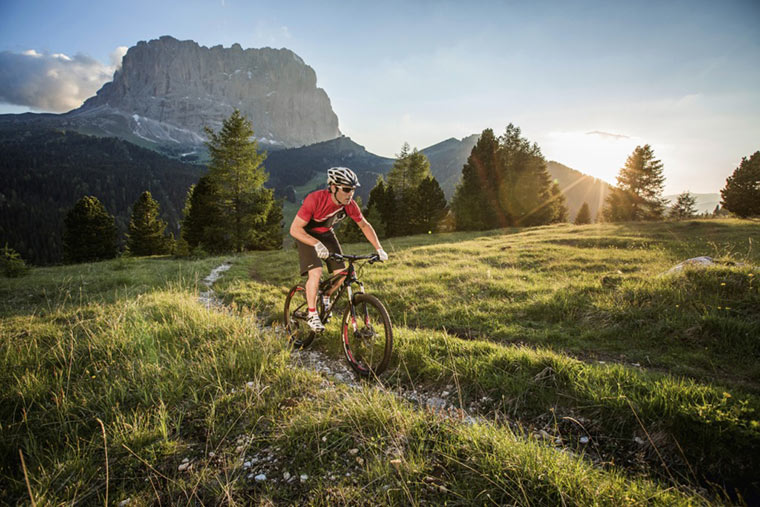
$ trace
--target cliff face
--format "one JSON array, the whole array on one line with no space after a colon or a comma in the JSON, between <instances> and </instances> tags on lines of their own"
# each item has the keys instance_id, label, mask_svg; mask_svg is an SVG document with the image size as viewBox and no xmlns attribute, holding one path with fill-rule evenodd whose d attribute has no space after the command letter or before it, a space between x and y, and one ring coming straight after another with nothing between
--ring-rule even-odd
<instances>
[{"instance_id":1,"label":"cliff face","mask_svg":"<svg viewBox=\"0 0 760 507\"><path fill-rule=\"evenodd\" d=\"M333 112L329 98L323 89L317 87L315 71L288 49L243 49L238 43L229 48L200 46L193 41L180 41L168 36L146 42L142 41L128 50L123 59L121 70L115 73L113 81L105 85L79 109L66 116L73 118L96 117L102 114L119 114L126 117L134 134L156 142L169 141L198 144L205 138L203 126L218 130L236 107L252 122L256 137L268 142L289 147L310 144L336 138L340 135L337 116Z\"/></svg>"}]
</instances>

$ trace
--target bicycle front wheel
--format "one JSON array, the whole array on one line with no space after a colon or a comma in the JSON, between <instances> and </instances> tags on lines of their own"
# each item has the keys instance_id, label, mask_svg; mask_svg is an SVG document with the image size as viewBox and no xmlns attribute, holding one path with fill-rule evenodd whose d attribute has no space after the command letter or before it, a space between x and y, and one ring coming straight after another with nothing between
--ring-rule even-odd
<instances>
[{"instance_id":1,"label":"bicycle front wheel","mask_svg":"<svg viewBox=\"0 0 760 507\"><path fill-rule=\"evenodd\" d=\"M353 304L348 304L344 313L341 329L345 356L352 368L360 375L364 377L378 376L385 370L390 362L393 342L391 321L387 311L383 305L376 297L365 294L356 294L353 299Z\"/></svg>"},{"instance_id":2,"label":"bicycle front wheel","mask_svg":"<svg viewBox=\"0 0 760 507\"><path fill-rule=\"evenodd\" d=\"M283 317L286 334L290 343L296 348L301 348L309 346L314 339L315 333L309 327L307 323L308 315L308 306L305 293L305 288L303 284L296 284L290 291L285 301Z\"/></svg>"}]
</instances>

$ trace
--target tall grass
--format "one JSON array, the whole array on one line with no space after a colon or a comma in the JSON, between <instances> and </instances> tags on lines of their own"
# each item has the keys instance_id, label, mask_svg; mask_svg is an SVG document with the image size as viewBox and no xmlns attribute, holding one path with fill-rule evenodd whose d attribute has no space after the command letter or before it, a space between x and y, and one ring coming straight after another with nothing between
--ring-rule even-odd
<instances>
[{"instance_id":1,"label":"tall grass","mask_svg":"<svg viewBox=\"0 0 760 507\"><path fill-rule=\"evenodd\" d=\"M248 382L259 384L268 371L280 372L282 376L272 375L272 380L287 380L287 353L279 341L261 336L251 318L235 317L203 309L191 293L172 291L149 294L107 306L87 305L74 309L61 309L43 317L26 317L3 329L2 356L2 394L0 418L3 422L2 473L13 485L8 493L20 494L24 482L19 473L19 448L24 455L32 491L37 502L80 501L105 494L103 438L97 420L105 425L112 471L111 489L143 487L139 479L151 474L151 466L161 472L179 456L201 443L213 447L228 421L217 417L235 387L239 389L248 409L262 400L242 388Z\"/></svg>"},{"instance_id":2,"label":"tall grass","mask_svg":"<svg viewBox=\"0 0 760 507\"><path fill-rule=\"evenodd\" d=\"M421 411L371 386L358 390L332 385L313 373L291 366L288 350L276 334L261 331L250 314L206 311L191 293L169 289L107 304L61 307L42 316L23 316L3 329L0 416L2 427L0 478L4 485L0 498L5 503L114 503L129 499L131 504L226 503L234 505L262 501L332 505L339 502L416 504L425 503L621 503L695 504L704 500L642 479L627 479L617 471L599 470L581 458L516 435L507 428L486 424L472 425ZM268 477L260 483L251 477L263 473Z\"/></svg>"}]
</instances>

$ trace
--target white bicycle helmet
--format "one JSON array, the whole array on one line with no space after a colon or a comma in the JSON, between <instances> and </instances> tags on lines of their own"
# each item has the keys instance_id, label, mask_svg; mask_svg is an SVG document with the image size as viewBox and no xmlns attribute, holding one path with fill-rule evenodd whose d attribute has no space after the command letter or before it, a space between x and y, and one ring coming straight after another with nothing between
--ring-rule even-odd
<instances>
[{"instance_id":1,"label":"white bicycle helmet","mask_svg":"<svg viewBox=\"0 0 760 507\"><path fill-rule=\"evenodd\" d=\"M350 169L345 167L333 167L327 170L327 184L329 185L334 184L340 186L347 186L356 187L360 186L358 178L354 172Z\"/></svg>"}]
</instances>

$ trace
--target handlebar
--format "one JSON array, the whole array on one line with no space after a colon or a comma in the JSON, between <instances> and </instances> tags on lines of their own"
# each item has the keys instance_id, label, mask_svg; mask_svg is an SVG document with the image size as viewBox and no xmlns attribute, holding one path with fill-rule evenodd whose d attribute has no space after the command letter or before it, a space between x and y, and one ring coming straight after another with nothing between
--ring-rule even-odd
<instances>
[{"instance_id":1,"label":"handlebar","mask_svg":"<svg viewBox=\"0 0 760 507\"><path fill-rule=\"evenodd\" d=\"M362 255L354 255L333 253L328 257L337 261L348 260L352 262L359 260L368 260L371 265L376 262L380 262L379 255L375 253L376 254Z\"/></svg>"}]
</instances>

